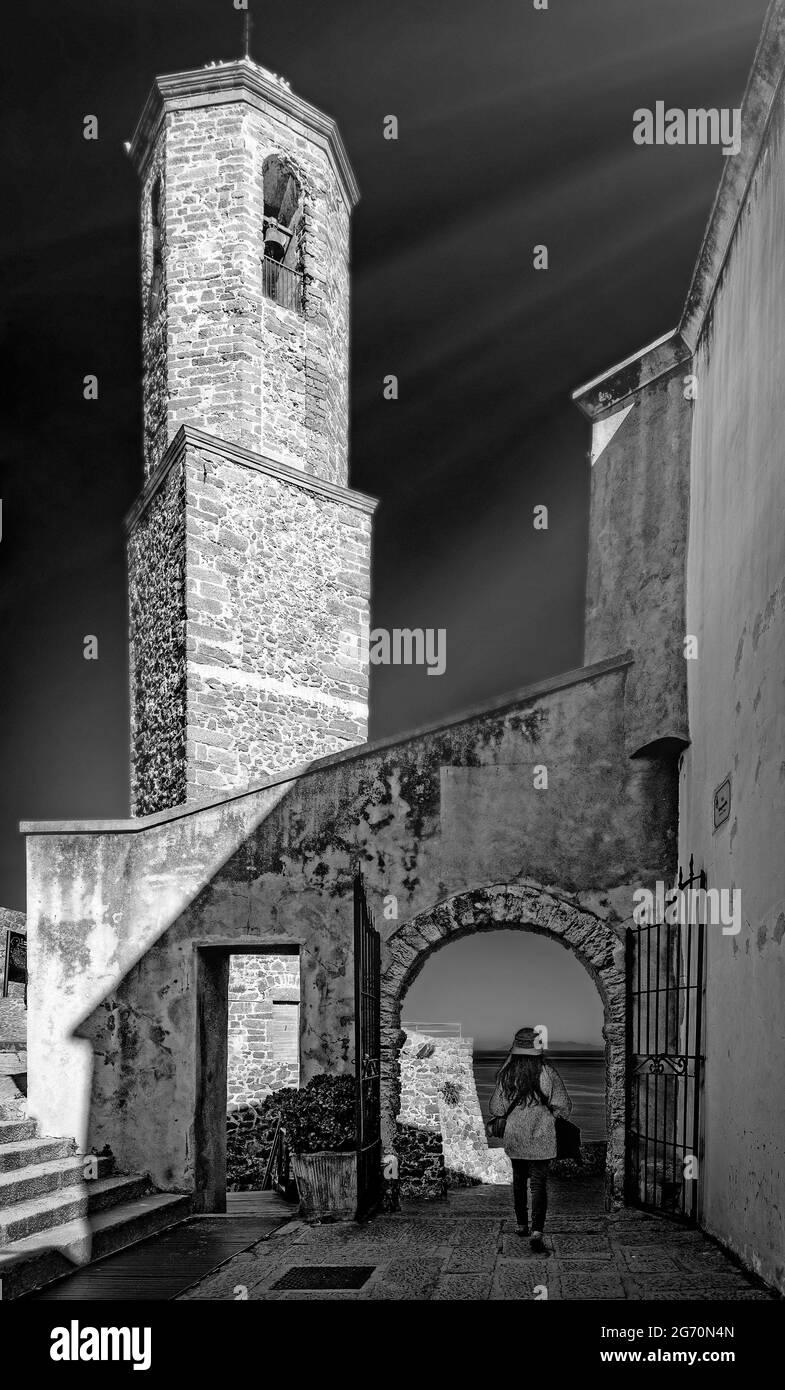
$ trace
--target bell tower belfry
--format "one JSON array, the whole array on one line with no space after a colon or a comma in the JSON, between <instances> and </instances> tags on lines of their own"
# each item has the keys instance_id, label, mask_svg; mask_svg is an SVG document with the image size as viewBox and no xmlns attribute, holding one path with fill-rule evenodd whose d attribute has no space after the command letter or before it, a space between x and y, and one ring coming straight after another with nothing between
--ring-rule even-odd
<instances>
[{"instance_id":1,"label":"bell tower belfry","mask_svg":"<svg viewBox=\"0 0 785 1390\"><path fill-rule=\"evenodd\" d=\"M144 489L128 518L133 811L140 815L241 788L268 775L366 739L372 499L348 488L349 232L357 186L334 121L293 94L285 81L246 58L157 79L128 150L141 182L141 295L143 374Z\"/></svg>"}]
</instances>

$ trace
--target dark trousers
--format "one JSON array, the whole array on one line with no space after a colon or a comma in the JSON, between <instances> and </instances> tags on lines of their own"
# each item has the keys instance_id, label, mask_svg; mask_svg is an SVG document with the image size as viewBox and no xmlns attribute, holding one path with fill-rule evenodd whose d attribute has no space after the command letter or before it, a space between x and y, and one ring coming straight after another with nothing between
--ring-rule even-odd
<instances>
[{"instance_id":1,"label":"dark trousers","mask_svg":"<svg viewBox=\"0 0 785 1390\"><path fill-rule=\"evenodd\" d=\"M513 1181L513 1193L516 1221L519 1226L528 1227L528 1205L527 1182L531 1184L532 1212L531 1229L540 1232L544 1230L547 1208L547 1179L550 1160L532 1160L512 1159Z\"/></svg>"}]
</instances>

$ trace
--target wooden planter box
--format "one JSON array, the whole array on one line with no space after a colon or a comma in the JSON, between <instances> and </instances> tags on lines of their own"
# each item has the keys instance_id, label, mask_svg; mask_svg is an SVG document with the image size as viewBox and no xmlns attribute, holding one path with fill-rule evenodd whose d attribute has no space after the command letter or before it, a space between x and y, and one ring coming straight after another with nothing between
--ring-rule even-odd
<instances>
[{"instance_id":1,"label":"wooden planter box","mask_svg":"<svg viewBox=\"0 0 785 1390\"><path fill-rule=\"evenodd\" d=\"M300 1211L305 1216L315 1218L331 1218L339 1220L356 1220L358 1202L357 1160L355 1151L342 1152L321 1152L306 1154L290 1154L291 1169L296 1180L300 1201Z\"/></svg>"}]
</instances>

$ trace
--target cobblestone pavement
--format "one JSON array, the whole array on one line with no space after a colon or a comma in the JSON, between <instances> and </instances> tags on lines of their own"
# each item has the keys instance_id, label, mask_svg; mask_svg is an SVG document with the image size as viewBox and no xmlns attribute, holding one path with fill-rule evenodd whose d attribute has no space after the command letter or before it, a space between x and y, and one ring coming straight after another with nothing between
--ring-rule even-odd
<instances>
[{"instance_id":1,"label":"cobblestone pavement","mask_svg":"<svg viewBox=\"0 0 785 1390\"><path fill-rule=\"evenodd\" d=\"M446 1203L406 1202L400 1214L378 1216L368 1223L307 1225L298 1220L236 1257L179 1297L184 1299L229 1300L333 1299L338 1300L516 1300L546 1297L559 1300L761 1300L770 1297L701 1233L631 1209L605 1214L600 1183L552 1181L546 1237L550 1257L532 1255L528 1240L518 1237L512 1220L510 1187L491 1185L455 1191ZM369 1280L358 1290L281 1291L271 1286L295 1266L349 1266L373 1267Z\"/></svg>"}]
</instances>

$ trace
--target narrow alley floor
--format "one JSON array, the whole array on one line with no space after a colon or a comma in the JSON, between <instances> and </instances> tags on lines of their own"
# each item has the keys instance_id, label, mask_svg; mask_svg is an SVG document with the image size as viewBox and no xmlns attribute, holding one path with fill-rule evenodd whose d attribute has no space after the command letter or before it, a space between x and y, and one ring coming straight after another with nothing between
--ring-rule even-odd
<instances>
[{"instance_id":1,"label":"narrow alley floor","mask_svg":"<svg viewBox=\"0 0 785 1390\"><path fill-rule=\"evenodd\" d=\"M765 1300L772 1297L703 1234L630 1208L608 1215L602 1208L602 1183L554 1181L549 1186L550 1207L546 1232L549 1258L532 1254L528 1241L515 1234L510 1187L488 1185L454 1191L445 1203L406 1202L399 1214L378 1216L364 1224L339 1223L312 1225L294 1219L178 1296L186 1300L284 1300L288 1299L387 1300L464 1300L583 1299L644 1300ZM354 1279L360 1287L339 1287Z\"/></svg>"}]
</instances>

